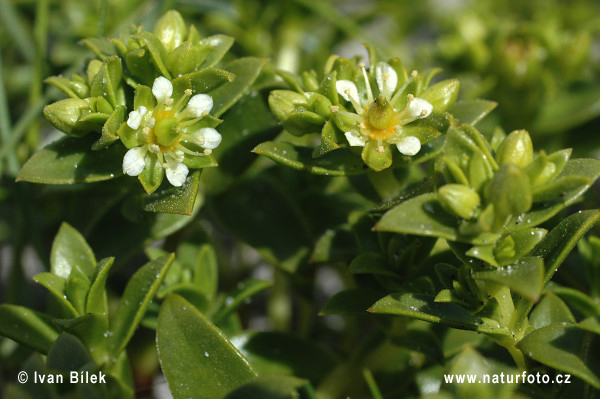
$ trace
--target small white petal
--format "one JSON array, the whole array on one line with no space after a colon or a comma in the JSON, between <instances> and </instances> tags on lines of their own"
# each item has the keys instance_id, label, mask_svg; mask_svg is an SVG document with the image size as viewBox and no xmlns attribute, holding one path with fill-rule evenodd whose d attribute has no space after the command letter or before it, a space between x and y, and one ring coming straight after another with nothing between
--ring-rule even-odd
<instances>
[{"instance_id":1,"label":"small white petal","mask_svg":"<svg viewBox=\"0 0 600 399\"><path fill-rule=\"evenodd\" d=\"M152 91L158 102L161 103L170 98L173 92L173 87L171 82L166 78L162 76L156 78L153 84Z\"/></svg>"},{"instance_id":2,"label":"small white petal","mask_svg":"<svg viewBox=\"0 0 600 399\"><path fill-rule=\"evenodd\" d=\"M212 128L201 128L197 133L201 141L203 141L202 147L206 149L215 149L220 144L222 140L222 136L220 134L216 129Z\"/></svg>"},{"instance_id":3,"label":"small white petal","mask_svg":"<svg viewBox=\"0 0 600 399\"><path fill-rule=\"evenodd\" d=\"M412 156L416 155L420 151L421 147L420 140L416 137L412 136L408 136L401 139L396 145L399 152L405 155Z\"/></svg>"},{"instance_id":4,"label":"small white petal","mask_svg":"<svg viewBox=\"0 0 600 399\"><path fill-rule=\"evenodd\" d=\"M138 176L143 170L145 166L145 159L146 149L143 147L136 147L127 151L124 157L123 162L123 172L130 176Z\"/></svg>"},{"instance_id":5,"label":"small white petal","mask_svg":"<svg viewBox=\"0 0 600 399\"><path fill-rule=\"evenodd\" d=\"M188 102L186 110L191 113L196 117L201 117L204 112L209 113L213 107L213 100L211 96L206 94L197 94L192 97Z\"/></svg>"},{"instance_id":6,"label":"small white petal","mask_svg":"<svg viewBox=\"0 0 600 399\"><path fill-rule=\"evenodd\" d=\"M398 76L395 70L388 64L384 62L379 62L376 66L375 71L377 84L380 92L386 96L390 96L396 88L398 81Z\"/></svg>"},{"instance_id":7,"label":"small white petal","mask_svg":"<svg viewBox=\"0 0 600 399\"><path fill-rule=\"evenodd\" d=\"M408 113L411 118L417 119L424 118L430 115L433 109L433 105L426 100L419 98L415 98L408 104Z\"/></svg>"},{"instance_id":8,"label":"small white petal","mask_svg":"<svg viewBox=\"0 0 600 399\"><path fill-rule=\"evenodd\" d=\"M130 112L128 117L127 124L131 129L136 130L138 129L141 123L143 118L147 112L147 108L144 106L139 106L138 109Z\"/></svg>"},{"instance_id":9,"label":"small white petal","mask_svg":"<svg viewBox=\"0 0 600 399\"><path fill-rule=\"evenodd\" d=\"M189 172L187 166L181 163L174 161L170 161L166 170L166 176L169 182L174 186L179 187L183 185L186 179Z\"/></svg>"},{"instance_id":10,"label":"small white petal","mask_svg":"<svg viewBox=\"0 0 600 399\"><path fill-rule=\"evenodd\" d=\"M336 90L346 101L350 101L354 100L354 102L360 104L358 93L356 86L354 83L348 80L338 80L336 83Z\"/></svg>"},{"instance_id":11,"label":"small white petal","mask_svg":"<svg viewBox=\"0 0 600 399\"><path fill-rule=\"evenodd\" d=\"M345 136L348 142L351 146L360 146L364 147L366 143L365 144L365 140L361 137L352 132L347 132L346 131Z\"/></svg>"}]
</instances>

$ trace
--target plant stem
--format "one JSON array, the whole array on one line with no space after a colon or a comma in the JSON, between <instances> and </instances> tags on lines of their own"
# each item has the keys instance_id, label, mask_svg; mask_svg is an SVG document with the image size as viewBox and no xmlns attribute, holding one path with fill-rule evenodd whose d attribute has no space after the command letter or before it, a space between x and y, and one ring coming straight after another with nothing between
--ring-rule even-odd
<instances>
[{"instance_id":1,"label":"plant stem","mask_svg":"<svg viewBox=\"0 0 600 399\"><path fill-rule=\"evenodd\" d=\"M0 53L0 141L4 148L9 147L9 143L12 131L10 119L10 114L8 108L8 101L4 85L3 75L2 58ZM9 151L7 154L7 169L9 175L14 176L18 173L19 166L15 151ZM2 167L0 164L0 175ZM1 157L0 162L1 164Z\"/></svg>"}]
</instances>

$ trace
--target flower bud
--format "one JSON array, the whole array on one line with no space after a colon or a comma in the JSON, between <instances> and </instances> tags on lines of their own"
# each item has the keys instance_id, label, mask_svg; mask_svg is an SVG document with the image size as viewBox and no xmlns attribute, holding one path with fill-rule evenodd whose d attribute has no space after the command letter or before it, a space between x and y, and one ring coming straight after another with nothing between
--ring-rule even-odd
<instances>
[{"instance_id":1,"label":"flower bud","mask_svg":"<svg viewBox=\"0 0 600 399\"><path fill-rule=\"evenodd\" d=\"M47 105L44 109L44 114L49 121L58 129L71 136L80 137L86 134L90 130L83 130L77 129L77 123L83 114L91 112L90 106L85 100L79 99L69 98Z\"/></svg>"},{"instance_id":2,"label":"flower bud","mask_svg":"<svg viewBox=\"0 0 600 399\"><path fill-rule=\"evenodd\" d=\"M438 193L438 197L441 204L447 211L464 219L471 219L475 214L476 210L480 204L480 198L478 194L470 188L461 184L448 184L439 188Z\"/></svg>"},{"instance_id":3,"label":"flower bud","mask_svg":"<svg viewBox=\"0 0 600 399\"><path fill-rule=\"evenodd\" d=\"M182 134L177 118L173 117L167 117L159 120L154 128L154 132L157 138L158 143L163 146L167 147L172 145L179 139Z\"/></svg>"},{"instance_id":4,"label":"flower bud","mask_svg":"<svg viewBox=\"0 0 600 399\"><path fill-rule=\"evenodd\" d=\"M187 74L195 71L200 64L200 48L188 42L185 42L173 50L167 57L166 65L169 71L175 77Z\"/></svg>"},{"instance_id":5,"label":"flower bud","mask_svg":"<svg viewBox=\"0 0 600 399\"><path fill-rule=\"evenodd\" d=\"M510 163L520 167L525 167L530 164L533 158L533 147L531 139L527 131L523 130L517 130L509 134L500 145L496 157L499 164Z\"/></svg>"},{"instance_id":6,"label":"flower bud","mask_svg":"<svg viewBox=\"0 0 600 399\"><path fill-rule=\"evenodd\" d=\"M168 52L172 51L180 45L185 40L187 33L186 25L181 15L178 11L170 10L158 20L154 28L154 34L162 43Z\"/></svg>"}]
</instances>

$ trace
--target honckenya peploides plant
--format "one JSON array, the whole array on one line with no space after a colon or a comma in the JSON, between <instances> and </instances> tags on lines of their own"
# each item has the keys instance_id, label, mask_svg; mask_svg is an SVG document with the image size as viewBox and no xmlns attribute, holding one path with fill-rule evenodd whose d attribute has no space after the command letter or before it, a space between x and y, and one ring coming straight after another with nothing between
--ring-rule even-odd
<instances>
[{"instance_id":1,"label":"honckenya peploides plant","mask_svg":"<svg viewBox=\"0 0 600 399\"><path fill-rule=\"evenodd\" d=\"M75 34L65 27L69 53L63 54L55 41L65 37L54 31L47 44L42 40L48 14L70 22L46 1L36 2L36 52L50 47L52 73L64 73L46 78L49 95L35 100L35 84L23 118L12 129L3 100L20 80L0 85L0 167L8 166L0 195L0 237L11 238L1 248L0 360L1 396L8 399L33 398L317 399L400 398L594 398L600 396L600 250L597 182L600 164L577 140L595 148L600 80L591 77L599 67L590 60L584 69L578 49L569 53L576 61L553 55L585 39L558 33L556 26L593 26L567 7L550 16L554 0L534 14L549 24L527 23L528 29L481 25L475 15L492 15L483 3L452 11L444 2L422 9L380 0L363 7L338 9L335 2L189 2L161 16L153 2L141 1L138 9L102 0L97 37L77 41L90 52L76 59ZM26 35L16 35L19 48L2 54L0 65L21 51L41 85L43 53L28 53ZM30 3L1 3L3 24L12 34L24 31L13 14ZM90 14L88 2L65 1L71 17ZM522 90L523 112L501 100L516 87ZM52 138L39 148L33 139L39 133ZM395 23L387 24L375 10L383 9ZM510 10L524 10L531 6L510 1ZM386 35L372 34L374 25L386 26ZM587 4L583 14L598 15L599 9ZM541 65L539 57L558 61L558 65ZM364 48L354 44L358 35L368 40ZM567 126L576 128L568 136L557 134ZM9 145L25 134L21 147ZM552 98L555 89L569 95ZM440 61L444 69L426 67ZM497 94L493 101L478 97Z\"/></svg>"}]
</instances>

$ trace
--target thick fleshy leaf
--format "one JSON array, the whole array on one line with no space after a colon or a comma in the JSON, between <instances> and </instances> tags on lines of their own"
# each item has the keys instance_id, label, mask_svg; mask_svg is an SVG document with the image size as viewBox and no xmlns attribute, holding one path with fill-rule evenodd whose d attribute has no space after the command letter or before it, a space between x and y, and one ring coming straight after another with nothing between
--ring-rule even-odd
<instances>
[{"instance_id":1,"label":"thick fleshy leaf","mask_svg":"<svg viewBox=\"0 0 600 399\"><path fill-rule=\"evenodd\" d=\"M479 99L472 100L464 100L457 102L451 106L448 110L457 120L459 123L475 125L488 115L491 112L496 108L497 104L496 102Z\"/></svg>"},{"instance_id":2,"label":"thick fleshy leaf","mask_svg":"<svg viewBox=\"0 0 600 399\"><path fill-rule=\"evenodd\" d=\"M578 92L558 96L553 100L542 103L541 111L536 120L534 131L542 133L555 134L565 131L572 127L580 125L600 115L600 87L596 86L581 86L586 88Z\"/></svg>"},{"instance_id":3,"label":"thick fleshy leaf","mask_svg":"<svg viewBox=\"0 0 600 399\"><path fill-rule=\"evenodd\" d=\"M368 311L372 313L391 314L408 317L435 323L440 323L455 328L477 331L489 335L503 336L510 335L510 332L491 319L483 319L473 316L465 309L460 306L453 303L445 303L435 302L434 297L426 294L410 293L406 292L402 293L391 294L377 301Z\"/></svg>"},{"instance_id":4,"label":"thick fleshy leaf","mask_svg":"<svg viewBox=\"0 0 600 399\"><path fill-rule=\"evenodd\" d=\"M46 365L52 369L64 372L78 371L87 364L92 361L92 359L85 345L75 336L67 333L62 333L51 347L46 360Z\"/></svg>"},{"instance_id":5,"label":"thick fleshy leaf","mask_svg":"<svg viewBox=\"0 0 600 399\"><path fill-rule=\"evenodd\" d=\"M213 98L214 104L211 115L218 117L226 111L242 97L250 88L259 75L267 60L259 58L248 57L238 59L222 67L226 70L234 74L235 78L233 82L220 86L208 93Z\"/></svg>"},{"instance_id":6,"label":"thick fleshy leaf","mask_svg":"<svg viewBox=\"0 0 600 399\"><path fill-rule=\"evenodd\" d=\"M192 90L193 95L209 92L225 84L231 83L235 80L235 76L233 73L217 68L207 68L178 77L172 81L173 87L173 98L176 100L182 97L186 88ZM211 110L211 114L215 114Z\"/></svg>"},{"instance_id":7,"label":"thick fleshy leaf","mask_svg":"<svg viewBox=\"0 0 600 399\"><path fill-rule=\"evenodd\" d=\"M333 297L329 298L321 310L319 314L323 316L328 315L355 316L365 316L370 307L379 299L382 297L382 292L376 290L364 288L353 288L336 293Z\"/></svg>"},{"instance_id":8,"label":"thick fleshy leaf","mask_svg":"<svg viewBox=\"0 0 600 399\"><path fill-rule=\"evenodd\" d=\"M568 307L558 296L552 293L548 293L544 297L536 306L529 316L529 321L530 325L537 329L553 325L568 323L575 323L575 319Z\"/></svg>"},{"instance_id":9,"label":"thick fleshy leaf","mask_svg":"<svg viewBox=\"0 0 600 399\"><path fill-rule=\"evenodd\" d=\"M237 284L235 290L229 294L225 300L225 306L216 313L213 318L214 323L217 324L221 321L227 318L227 316L247 300L253 296L267 289L272 286L272 282L263 280L253 279L248 279Z\"/></svg>"},{"instance_id":10,"label":"thick fleshy leaf","mask_svg":"<svg viewBox=\"0 0 600 399\"><path fill-rule=\"evenodd\" d=\"M312 149L304 147L296 147L289 143L268 141L260 144L252 150L253 152L267 157L277 162L295 169L308 171L309 173L321 175L338 176L352 175L365 173L365 166L358 156L345 149L340 149L327 154L319 158L312 158Z\"/></svg>"},{"instance_id":11,"label":"thick fleshy leaf","mask_svg":"<svg viewBox=\"0 0 600 399\"><path fill-rule=\"evenodd\" d=\"M122 74L122 70L121 59L117 56L112 56L105 59L90 85L90 95L93 97L100 97L106 99L114 109L118 103L117 92L118 86L120 85Z\"/></svg>"},{"instance_id":12,"label":"thick fleshy leaf","mask_svg":"<svg viewBox=\"0 0 600 399\"><path fill-rule=\"evenodd\" d=\"M106 282L111 268L114 262L114 258L105 258L98 262L97 268L97 272L89 290L86 302L86 313L91 313L108 317L108 307L106 291Z\"/></svg>"},{"instance_id":13,"label":"thick fleshy leaf","mask_svg":"<svg viewBox=\"0 0 600 399\"><path fill-rule=\"evenodd\" d=\"M575 309L583 315L588 317L600 314L600 304L598 304L596 300L587 295L580 290L568 287L563 287L557 284L551 282L547 287L547 291L554 293L567 303L568 303L571 308Z\"/></svg>"},{"instance_id":14,"label":"thick fleshy leaf","mask_svg":"<svg viewBox=\"0 0 600 399\"><path fill-rule=\"evenodd\" d=\"M582 329L575 325L560 325L553 325L535 330L523 338L516 346L526 355L543 364L568 373L577 376L597 389L600 389L600 365L596 355L598 347L592 343L593 333Z\"/></svg>"},{"instance_id":15,"label":"thick fleshy leaf","mask_svg":"<svg viewBox=\"0 0 600 399\"><path fill-rule=\"evenodd\" d=\"M6 304L0 304L0 320L3 320L0 324L0 335L4 336L31 348L43 354L47 354L51 346L58 337L59 333L47 316L25 307Z\"/></svg>"},{"instance_id":16,"label":"thick fleshy leaf","mask_svg":"<svg viewBox=\"0 0 600 399\"><path fill-rule=\"evenodd\" d=\"M148 50L150 54L153 63L156 67L162 76L166 77L167 79L171 79L171 76L166 67L164 63L166 59L167 52L163 45L156 36L149 32L141 32L134 35L134 37L140 41Z\"/></svg>"},{"instance_id":17,"label":"thick fleshy leaf","mask_svg":"<svg viewBox=\"0 0 600 399\"><path fill-rule=\"evenodd\" d=\"M276 375L269 375L256 378L248 382L226 395L223 399L296 399L306 397L299 394L300 391L304 392L305 388L312 392L312 387L307 385L307 381L290 376Z\"/></svg>"},{"instance_id":18,"label":"thick fleshy leaf","mask_svg":"<svg viewBox=\"0 0 600 399\"><path fill-rule=\"evenodd\" d=\"M311 341L299 338L291 334L272 332L246 332L242 334L232 337L231 341L261 375L278 374L291 375L317 382L330 372L337 362L330 352Z\"/></svg>"},{"instance_id":19,"label":"thick fleshy leaf","mask_svg":"<svg viewBox=\"0 0 600 399\"><path fill-rule=\"evenodd\" d=\"M387 267L384 257L377 253L373 253L365 252L353 259L348 269L351 274L373 274L391 277L398 277L398 274L394 272Z\"/></svg>"},{"instance_id":20,"label":"thick fleshy leaf","mask_svg":"<svg viewBox=\"0 0 600 399\"><path fill-rule=\"evenodd\" d=\"M569 191L551 201L538 203L534 204L531 211L521 215L515 216L509 223L506 228L508 231L528 227L533 227L539 225L557 214L559 211L572 204L586 192L590 187L592 183L580 186L576 190ZM596 181L600 175L600 160L592 159L574 159L568 161L558 177L569 176L581 176L589 178L591 182Z\"/></svg>"},{"instance_id":21,"label":"thick fleshy leaf","mask_svg":"<svg viewBox=\"0 0 600 399\"><path fill-rule=\"evenodd\" d=\"M97 364L102 364L108 360L106 349L106 338L108 330L108 321L105 315L89 313L77 318L66 320L58 320L54 322L65 331L77 337L84 343L90 354Z\"/></svg>"},{"instance_id":22,"label":"thick fleshy leaf","mask_svg":"<svg viewBox=\"0 0 600 399\"><path fill-rule=\"evenodd\" d=\"M217 64L223 57L234 43L234 39L232 37L220 34L211 36L205 38L200 41L200 44L205 45L212 47L212 50L204 60L200 66L201 69L211 67Z\"/></svg>"},{"instance_id":23,"label":"thick fleshy leaf","mask_svg":"<svg viewBox=\"0 0 600 399\"><path fill-rule=\"evenodd\" d=\"M540 257L544 259L545 267L545 282L548 282L577 243L582 236L600 220L600 210L587 210L576 213L570 216L557 225L536 248L532 255Z\"/></svg>"},{"instance_id":24,"label":"thick fleshy leaf","mask_svg":"<svg viewBox=\"0 0 600 399\"><path fill-rule=\"evenodd\" d=\"M488 281L505 285L515 292L534 301L538 298L543 288L544 282L544 265L542 259L535 257L527 257L521 259L510 265L492 270L481 271L474 273L473 277L479 280Z\"/></svg>"},{"instance_id":25,"label":"thick fleshy leaf","mask_svg":"<svg viewBox=\"0 0 600 399\"><path fill-rule=\"evenodd\" d=\"M155 192L144 198L144 208L146 211L168 213L186 215L191 216L199 189L200 177L200 171L194 171L186 180L184 184L180 187L176 187L170 186Z\"/></svg>"},{"instance_id":26,"label":"thick fleshy leaf","mask_svg":"<svg viewBox=\"0 0 600 399\"><path fill-rule=\"evenodd\" d=\"M118 133L119 129L124 122L125 114L125 107L121 105L118 105L102 127L102 131L101 136L92 146L92 150L101 150L107 147L119 139Z\"/></svg>"},{"instance_id":27,"label":"thick fleshy leaf","mask_svg":"<svg viewBox=\"0 0 600 399\"><path fill-rule=\"evenodd\" d=\"M83 315L85 311L85 304L88 292L91 284L90 280L76 263L72 268L70 274L65 283L65 293L68 299L77 311L79 315Z\"/></svg>"},{"instance_id":28,"label":"thick fleshy leaf","mask_svg":"<svg viewBox=\"0 0 600 399\"><path fill-rule=\"evenodd\" d=\"M595 316L593 317L589 317L583 320L579 323L580 328L593 332L599 335L600 335L600 316Z\"/></svg>"},{"instance_id":29,"label":"thick fleshy leaf","mask_svg":"<svg viewBox=\"0 0 600 399\"><path fill-rule=\"evenodd\" d=\"M458 79L449 79L437 83L429 87L419 95L419 98L423 98L431 103L436 111L441 112L445 111L453 104L454 104L458 95L460 85Z\"/></svg>"},{"instance_id":30,"label":"thick fleshy leaf","mask_svg":"<svg viewBox=\"0 0 600 399\"><path fill-rule=\"evenodd\" d=\"M221 331L216 327L201 313L181 297L172 294L163 302L159 315L157 330L157 344L160 362L164 374L169 384L170 389L175 399L193 398L202 399L210 399L219 398L256 376L256 372L245 357L238 351Z\"/></svg>"},{"instance_id":31,"label":"thick fleshy leaf","mask_svg":"<svg viewBox=\"0 0 600 399\"><path fill-rule=\"evenodd\" d=\"M436 193L428 193L408 200L401 203L384 214L374 228L379 231L387 231L399 233L431 236L445 238L452 241L456 241L459 237L458 229L459 219L450 215L444 210L439 202Z\"/></svg>"},{"instance_id":32,"label":"thick fleshy leaf","mask_svg":"<svg viewBox=\"0 0 600 399\"><path fill-rule=\"evenodd\" d=\"M74 318L78 316L78 312L67 298L65 292L65 279L48 272L44 272L38 274L33 277L33 280L46 288L57 301L62 310L64 318Z\"/></svg>"},{"instance_id":33,"label":"thick fleshy leaf","mask_svg":"<svg viewBox=\"0 0 600 399\"><path fill-rule=\"evenodd\" d=\"M36 183L53 184L68 184L97 182L111 179L122 175L122 163L126 150L124 146L115 144L106 149L97 151L89 151L96 137L87 137L79 139L65 137L55 141L36 153L26 162L16 180Z\"/></svg>"},{"instance_id":34,"label":"thick fleshy leaf","mask_svg":"<svg viewBox=\"0 0 600 399\"><path fill-rule=\"evenodd\" d=\"M111 321L108 345L109 349L113 356L117 356L127 345L138 325L145 313L146 309L153 298L174 259L174 255L171 254L152 261L146 264L135 273L128 282L114 317Z\"/></svg>"},{"instance_id":35,"label":"thick fleshy leaf","mask_svg":"<svg viewBox=\"0 0 600 399\"><path fill-rule=\"evenodd\" d=\"M82 235L67 223L63 223L54 239L52 247L50 260L52 273L66 280L71 273L73 267L78 266L85 275L92 279L96 272L96 260L93 252Z\"/></svg>"}]
</instances>

